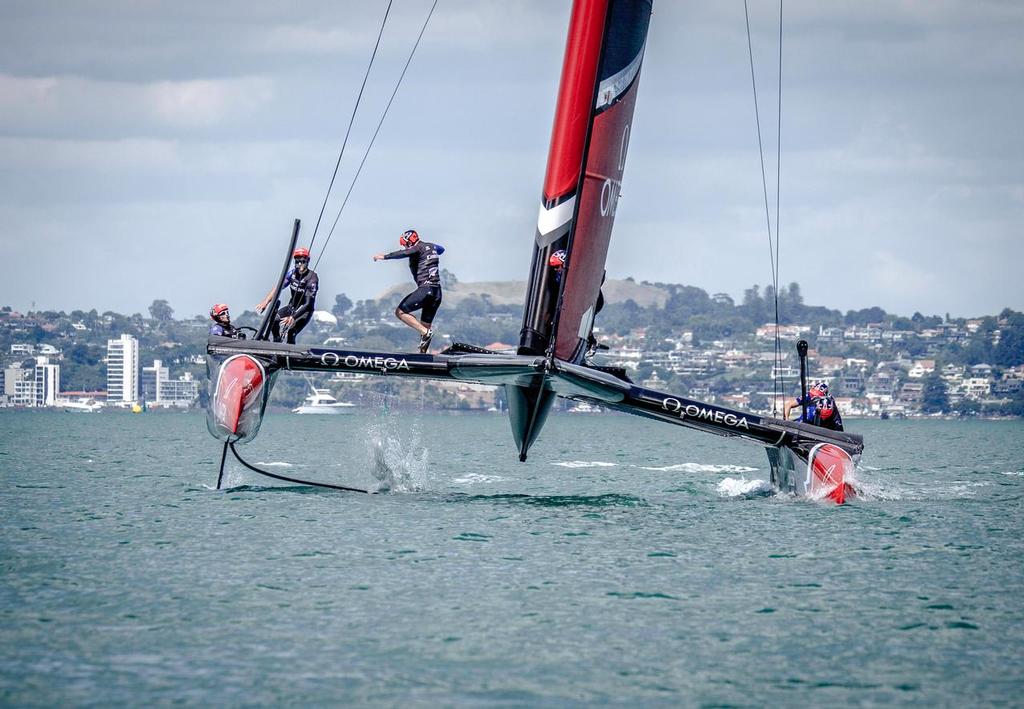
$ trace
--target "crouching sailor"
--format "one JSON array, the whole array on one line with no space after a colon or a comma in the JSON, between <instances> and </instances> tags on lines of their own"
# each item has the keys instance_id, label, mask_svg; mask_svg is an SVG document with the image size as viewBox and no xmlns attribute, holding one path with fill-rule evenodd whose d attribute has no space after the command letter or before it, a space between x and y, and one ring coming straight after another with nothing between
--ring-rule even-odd
<instances>
[{"instance_id":1,"label":"crouching sailor","mask_svg":"<svg viewBox=\"0 0 1024 709\"><path fill-rule=\"evenodd\" d=\"M227 304L215 304L210 311L211 318L215 323L209 327L209 335L241 339L245 339L245 335L232 325L230 320L229 307Z\"/></svg>"},{"instance_id":2,"label":"crouching sailor","mask_svg":"<svg viewBox=\"0 0 1024 709\"><path fill-rule=\"evenodd\" d=\"M297 335L306 326L313 315L316 295L318 291L318 275L308 267L310 256L309 250L305 248L297 248L293 254L294 268L287 273L281 287L290 287L290 302L282 307L275 306L276 311L272 320L271 331L274 341L279 342L285 341L289 344L294 344ZM256 306L256 313L262 313L269 305L277 289L273 288L261 303Z\"/></svg>"},{"instance_id":3,"label":"crouching sailor","mask_svg":"<svg viewBox=\"0 0 1024 709\"><path fill-rule=\"evenodd\" d=\"M838 431L844 430L840 412L834 398L829 393L829 388L827 382L819 381L812 384L807 395L785 402L783 411L785 419L789 420L789 414L793 408L806 406L803 410L802 422Z\"/></svg>"},{"instance_id":4,"label":"crouching sailor","mask_svg":"<svg viewBox=\"0 0 1024 709\"><path fill-rule=\"evenodd\" d=\"M409 267L417 286L416 290L406 296L394 311L397 318L420 334L419 352L426 353L429 348L434 332L431 324L442 301L442 292L439 271L439 257L445 250L443 246L421 240L416 231L409 229L398 240L403 249L385 254L379 253L373 256L374 261L409 258ZM412 313L417 310L422 310L419 320Z\"/></svg>"}]
</instances>

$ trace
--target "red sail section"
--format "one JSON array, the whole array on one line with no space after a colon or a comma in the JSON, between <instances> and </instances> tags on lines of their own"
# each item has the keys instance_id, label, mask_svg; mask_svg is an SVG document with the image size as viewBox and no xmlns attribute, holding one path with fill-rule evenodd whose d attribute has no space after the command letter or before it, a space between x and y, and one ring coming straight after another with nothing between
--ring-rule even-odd
<instances>
[{"instance_id":1,"label":"red sail section","mask_svg":"<svg viewBox=\"0 0 1024 709\"><path fill-rule=\"evenodd\" d=\"M599 64L608 0L578 0L573 7L570 23L550 147L543 193L544 202L554 201L577 189L589 123L592 112L592 101Z\"/></svg>"}]
</instances>

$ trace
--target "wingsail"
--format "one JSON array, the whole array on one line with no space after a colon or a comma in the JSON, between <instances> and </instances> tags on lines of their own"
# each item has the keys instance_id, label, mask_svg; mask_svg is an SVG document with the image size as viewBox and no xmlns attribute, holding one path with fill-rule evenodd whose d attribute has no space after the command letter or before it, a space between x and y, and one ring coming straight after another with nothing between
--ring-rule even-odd
<instances>
[{"instance_id":1,"label":"wingsail","mask_svg":"<svg viewBox=\"0 0 1024 709\"><path fill-rule=\"evenodd\" d=\"M554 356L567 361L581 361L593 321L620 192L651 9L651 0L579 0L573 5L536 233L519 348L521 354L544 354L554 342ZM552 252L564 249L568 253L564 284L547 264Z\"/></svg>"}]
</instances>

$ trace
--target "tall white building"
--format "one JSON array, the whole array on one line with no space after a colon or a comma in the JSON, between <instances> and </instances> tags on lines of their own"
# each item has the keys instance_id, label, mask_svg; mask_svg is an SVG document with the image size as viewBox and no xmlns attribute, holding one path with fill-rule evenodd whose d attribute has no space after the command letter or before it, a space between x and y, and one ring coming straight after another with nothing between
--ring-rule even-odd
<instances>
[{"instance_id":1,"label":"tall white building","mask_svg":"<svg viewBox=\"0 0 1024 709\"><path fill-rule=\"evenodd\" d=\"M108 340L107 349L107 377L108 403L116 405L120 403L133 403L139 401L140 396L139 387L139 352L138 341L129 334L122 334L117 340Z\"/></svg>"},{"instance_id":2,"label":"tall white building","mask_svg":"<svg viewBox=\"0 0 1024 709\"><path fill-rule=\"evenodd\" d=\"M35 369L35 406L54 406L60 390L60 365L50 363L47 357L39 356Z\"/></svg>"}]
</instances>

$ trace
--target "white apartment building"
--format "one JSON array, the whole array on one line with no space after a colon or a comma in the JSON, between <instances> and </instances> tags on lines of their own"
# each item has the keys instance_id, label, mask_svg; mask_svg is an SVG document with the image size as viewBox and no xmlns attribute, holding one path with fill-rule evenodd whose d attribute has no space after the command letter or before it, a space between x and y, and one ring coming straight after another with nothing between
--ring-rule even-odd
<instances>
[{"instance_id":1,"label":"white apartment building","mask_svg":"<svg viewBox=\"0 0 1024 709\"><path fill-rule=\"evenodd\" d=\"M3 371L3 388L0 392L0 402L7 405L31 407L55 405L60 386L60 365L50 363L47 357L38 357L36 366L31 369L18 366L8 368Z\"/></svg>"},{"instance_id":2,"label":"white apartment building","mask_svg":"<svg viewBox=\"0 0 1024 709\"><path fill-rule=\"evenodd\" d=\"M108 403L115 405L138 402L140 397L139 376L139 352L138 341L129 334L122 334L118 339L108 340L107 349L107 375Z\"/></svg>"},{"instance_id":3,"label":"white apartment building","mask_svg":"<svg viewBox=\"0 0 1024 709\"><path fill-rule=\"evenodd\" d=\"M148 404L154 404L159 401L161 394L161 384L169 380L169 369L163 365L162 361L158 359L153 361L152 366L143 367L141 371L140 388L140 397Z\"/></svg>"},{"instance_id":4,"label":"white apartment building","mask_svg":"<svg viewBox=\"0 0 1024 709\"><path fill-rule=\"evenodd\" d=\"M60 390L60 365L50 363L47 357L42 356L37 358L34 381L34 406L54 406Z\"/></svg>"},{"instance_id":5,"label":"white apartment building","mask_svg":"<svg viewBox=\"0 0 1024 709\"><path fill-rule=\"evenodd\" d=\"M142 367L141 386L141 395L146 404L161 406L176 406L185 407L193 403L198 397L199 382L192 378L191 374L187 373L175 380L170 379L169 368L165 367L161 360L154 360L152 366Z\"/></svg>"},{"instance_id":6,"label":"white apartment building","mask_svg":"<svg viewBox=\"0 0 1024 709\"><path fill-rule=\"evenodd\" d=\"M4 369L2 398L2 404L7 405L24 406L29 404L29 399L34 400L35 383L30 371L18 365Z\"/></svg>"}]
</instances>

